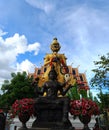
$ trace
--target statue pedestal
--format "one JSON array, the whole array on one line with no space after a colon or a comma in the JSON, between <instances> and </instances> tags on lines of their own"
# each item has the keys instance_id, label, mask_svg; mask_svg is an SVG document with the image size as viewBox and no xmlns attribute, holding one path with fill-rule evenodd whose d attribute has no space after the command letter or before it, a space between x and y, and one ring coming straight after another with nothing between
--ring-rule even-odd
<instances>
[{"instance_id":1,"label":"statue pedestal","mask_svg":"<svg viewBox=\"0 0 109 130\"><path fill-rule=\"evenodd\" d=\"M36 127L38 128L28 128L28 130L75 130L74 128L68 129L63 128L65 129L62 128L42 128ZM83 129L79 129L77 130L81 130Z\"/></svg>"},{"instance_id":2,"label":"statue pedestal","mask_svg":"<svg viewBox=\"0 0 109 130\"><path fill-rule=\"evenodd\" d=\"M35 130L35 128L42 129L42 130L44 129L55 130L59 130L57 129L61 130L62 129L67 130L69 129L74 130L74 128L73 128L71 123L67 117L67 119L64 123L63 120L63 102L57 102L50 100L46 101L41 99L42 102L40 102L39 98L37 101L36 99L35 108L36 114L35 112L36 119L33 123L32 126L33 130ZM68 118L68 114L67 112L67 116Z\"/></svg>"},{"instance_id":3,"label":"statue pedestal","mask_svg":"<svg viewBox=\"0 0 109 130\"><path fill-rule=\"evenodd\" d=\"M49 128L30 128L27 130L52 130Z\"/></svg>"}]
</instances>

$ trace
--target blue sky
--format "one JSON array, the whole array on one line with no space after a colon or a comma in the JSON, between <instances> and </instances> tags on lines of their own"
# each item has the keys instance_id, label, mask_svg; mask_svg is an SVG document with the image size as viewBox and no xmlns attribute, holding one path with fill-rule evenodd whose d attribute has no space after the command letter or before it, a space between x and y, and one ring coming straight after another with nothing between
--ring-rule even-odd
<instances>
[{"instance_id":1,"label":"blue sky","mask_svg":"<svg viewBox=\"0 0 109 130\"><path fill-rule=\"evenodd\" d=\"M13 72L25 70L31 72L33 71L35 65L39 67L43 64L43 59L46 53L52 53L49 47L54 37L57 37L61 47L60 53L64 53L68 59L67 60L67 64L76 67L80 64L79 71L84 73L86 70L86 74L88 82L93 75L91 71L94 67L93 61L95 61L99 59L98 55L104 55L109 52L109 35L108 37L109 31L109 0L61 0L63 1L57 0L0 0L0 84L5 79L10 79L10 73Z\"/></svg>"}]
</instances>

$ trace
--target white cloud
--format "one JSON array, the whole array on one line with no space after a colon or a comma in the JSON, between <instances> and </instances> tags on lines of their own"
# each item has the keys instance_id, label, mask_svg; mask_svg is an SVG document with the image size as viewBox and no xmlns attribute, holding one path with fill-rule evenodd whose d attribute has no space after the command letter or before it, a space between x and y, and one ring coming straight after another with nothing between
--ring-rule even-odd
<instances>
[{"instance_id":1,"label":"white cloud","mask_svg":"<svg viewBox=\"0 0 109 130\"><path fill-rule=\"evenodd\" d=\"M7 39L3 39L2 35L0 38L0 80L3 79L9 79L10 77L11 72L15 72L17 68L16 69L16 65L18 68L18 65L20 66L19 62L18 64L17 62L17 56L20 54L24 54L26 52L34 52L35 55L37 55L40 47L40 44L36 42L32 44L29 44L25 36L23 35L20 36L18 33L14 34L14 36L6 38ZM28 67L29 63L29 60L28 62L27 60L23 62L21 64L22 69L21 67L22 71L24 69L28 68L27 69L29 68L25 67L27 68L24 67L24 63L26 62ZM5 33L1 31L3 35L4 33L5 35Z\"/></svg>"},{"instance_id":2,"label":"white cloud","mask_svg":"<svg viewBox=\"0 0 109 130\"><path fill-rule=\"evenodd\" d=\"M4 31L0 29L0 36L6 35L8 33L6 32L2 32Z\"/></svg>"},{"instance_id":3,"label":"white cloud","mask_svg":"<svg viewBox=\"0 0 109 130\"><path fill-rule=\"evenodd\" d=\"M54 36L56 36L61 45L61 52L64 53L67 58L68 65L73 62L73 67L80 65L79 70L83 73L86 69L88 78L92 76L91 69L94 67L93 62L94 60L98 60L98 54L106 54L109 50L109 35L108 37L109 31L109 8L104 8L109 6L104 4L103 3L102 7L94 4L96 3L86 1L82 2L72 1L67 1L63 2L48 0L25 0L30 6L24 6L20 1L20 4L14 3L18 5L12 7L17 7L14 12L10 12L14 10L9 7L14 4L10 4L3 12L10 14L11 15L4 15L4 16L11 19L3 19L6 23L2 26L6 26L8 29L8 24L6 25L7 22L11 24L15 23L15 17L18 19L22 19L22 21L16 20L16 26L21 28L20 31L30 30L34 30L32 35L38 34L37 38L39 38L42 43L42 51L38 57L37 64L42 52L43 54L48 52L49 44ZM17 64L17 57L19 54L23 54L26 52L33 52L36 56L39 49L39 43L28 44L27 38L23 35L15 34L14 36L3 39L3 36L7 33L0 30L0 73L1 71L0 77L6 77L10 71L13 71L12 65L18 64L16 69L25 68L25 63L31 66L31 62L26 60L21 62ZM26 20L27 24L20 24L25 22L25 17L27 18ZM22 9L29 10L22 13ZM28 26L29 21L29 20L33 21ZM14 28L15 30L19 28ZM2 13L0 16L4 14ZM28 34L27 32L24 33ZM31 11L32 8L32 13ZM11 16L7 17L6 16ZM12 30L13 34L13 29Z\"/></svg>"},{"instance_id":4,"label":"white cloud","mask_svg":"<svg viewBox=\"0 0 109 130\"><path fill-rule=\"evenodd\" d=\"M26 71L27 73L30 72L34 72L34 68L35 68L34 64L32 63L27 59L22 62L20 63L17 63L17 71L19 72Z\"/></svg>"},{"instance_id":5,"label":"white cloud","mask_svg":"<svg viewBox=\"0 0 109 130\"><path fill-rule=\"evenodd\" d=\"M88 7L84 6L82 6L80 7L74 8L67 10L66 9L62 12L56 17L61 17L62 19L58 21L56 21L55 28L59 28L60 33L62 37L60 38L63 39L62 50L62 52L64 52L68 59L68 64L71 64L73 61L73 67L77 67L79 64L80 66L79 68L80 72L85 72L83 71L87 70L87 76L88 80L92 75L92 73L91 71L94 66L93 60L94 61L98 60L98 55L105 55L108 51L109 53L109 36L108 38L109 30L109 22L108 24L109 19L108 15L104 12L103 11Z\"/></svg>"},{"instance_id":6,"label":"white cloud","mask_svg":"<svg viewBox=\"0 0 109 130\"><path fill-rule=\"evenodd\" d=\"M37 55L40 47L40 44L36 42L36 43L28 45L27 51L28 50L30 52L34 50L34 55Z\"/></svg>"},{"instance_id":7,"label":"white cloud","mask_svg":"<svg viewBox=\"0 0 109 130\"><path fill-rule=\"evenodd\" d=\"M32 6L42 10L46 13L50 13L51 12L53 8L53 4L51 3L50 2L50 1L45 0L47 1L43 0L38 1L40 0L25 0L26 2Z\"/></svg>"}]
</instances>

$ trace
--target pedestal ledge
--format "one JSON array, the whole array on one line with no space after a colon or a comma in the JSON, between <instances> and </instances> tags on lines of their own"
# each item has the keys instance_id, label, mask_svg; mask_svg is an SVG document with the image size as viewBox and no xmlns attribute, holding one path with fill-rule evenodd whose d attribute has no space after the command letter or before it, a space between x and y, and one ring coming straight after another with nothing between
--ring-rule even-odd
<instances>
[{"instance_id":1,"label":"pedestal ledge","mask_svg":"<svg viewBox=\"0 0 109 130\"><path fill-rule=\"evenodd\" d=\"M75 128L71 127L73 128L68 129L60 128L28 128L28 130L75 130Z\"/></svg>"}]
</instances>

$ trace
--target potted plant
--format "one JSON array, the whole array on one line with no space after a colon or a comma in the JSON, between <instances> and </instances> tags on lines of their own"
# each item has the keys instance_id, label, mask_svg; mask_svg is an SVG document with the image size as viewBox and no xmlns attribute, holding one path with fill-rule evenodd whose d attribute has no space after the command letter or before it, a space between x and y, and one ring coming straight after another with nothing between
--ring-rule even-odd
<instances>
[{"instance_id":1,"label":"potted plant","mask_svg":"<svg viewBox=\"0 0 109 130\"><path fill-rule=\"evenodd\" d=\"M97 104L93 101L89 99L81 98L83 99L77 100L71 100L70 107L71 107L70 111L71 115L78 116L80 120L84 125L84 130L89 130L88 123L90 122L91 118L92 115L96 115L95 116L99 114L99 109Z\"/></svg>"},{"instance_id":2,"label":"potted plant","mask_svg":"<svg viewBox=\"0 0 109 130\"><path fill-rule=\"evenodd\" d=\"M34 112L34 100L30 98L24 98L20 100L16 100L13 104L11 109L12 117L13 118L16 116L18 116L19 119L22 123L22 128L20 128L20 130L23 129L27 129L26 124L26 123L30 118L30 116L33 116Z\"/></svg>"}]
</instances>

